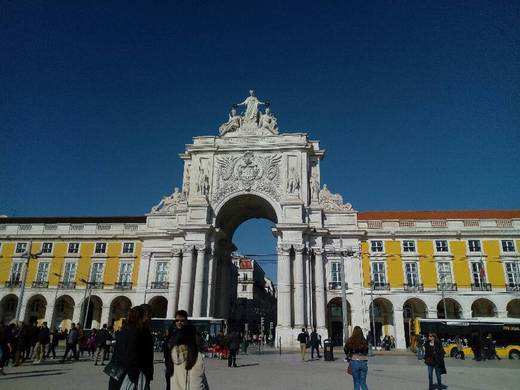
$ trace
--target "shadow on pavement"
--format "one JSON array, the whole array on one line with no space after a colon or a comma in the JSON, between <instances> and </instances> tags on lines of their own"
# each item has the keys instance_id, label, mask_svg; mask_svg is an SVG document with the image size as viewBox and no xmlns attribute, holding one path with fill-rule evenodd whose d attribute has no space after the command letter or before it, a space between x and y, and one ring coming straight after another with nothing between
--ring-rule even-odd
<instances>
[{"instance_id":1,"label":"shadow on pavement","mask_svg":"<svg viewBox=\"0 0 520 390\"><path fill-rule=\"evenodd\" d=\"M8 374L2 377L0 377L0 383L4 381L15 379L26 378L38 377L53 376L62 375L67 373L64 370L63 372L47 373L38 374L22 375L18 375Z\"/></svg>"},{"instance_id":2,"label":"shadow on pavement","mask_svg":"<svg viewBox=\"0 0 520 390\"><path fill-rule=\"evenodd\" d=\"M237 365L238 368L245 367L258 366L261 364L257 363L252 363L248 364L241 364Z\"/></svg>"}]
</instances>

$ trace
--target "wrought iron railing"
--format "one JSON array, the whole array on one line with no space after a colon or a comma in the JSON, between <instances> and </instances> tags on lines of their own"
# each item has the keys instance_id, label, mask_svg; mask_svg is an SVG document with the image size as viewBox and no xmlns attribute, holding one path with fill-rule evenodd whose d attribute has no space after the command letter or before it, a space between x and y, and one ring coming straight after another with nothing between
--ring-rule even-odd
<instances>
[{"instance_id":1,"label":"wrought iron railing","mask_svg":"<svg viewBox=\"0 0 520 390\"><path fill-rule=\"evenodd\" d=\"M132 288L132 282L117 282L114 284L114 288L117 289L127 290Z\"/></svg>"},{"instance_id":2,"label":"wrought iron railing","mask_svg":"<svg viewBox=\"0 0 520 390\"><path fill-rule=\"evenodd\" d=\"M47 281L33 281L32 283L32 287L35 288L48 288L49 284L49 282Z\"/></svg>"},{"instance_id":3,"label":"wrought iron railing","mask_svg":"<svg viewBox=\"0 0 520 390\"><path fill-rule=\"evenodd\" d=\"M76 287L76 282L74 281L63 281L58 283L58 287L61 289L75 289Z\"/></svg>"},{"instance_id":4,"label":"wrought iron railing","mask_svg":"<svg viewBox=\"0 0 520 390\"><path fill-rule=\"evenodd\" d=\"M440 291L457 291L457 284L455 283L440 283L442 284L437 284L437 290Z\"/></svg>"},{"instance_id":5,"label":"wrought iron railing","mask_svg":"<svg viewBox=\"0 0 520 390\"><path fill-rule=\"evenodd\" d=\"M404 284L404 291L409 292L422 292L424 291L424 287L422 283L420 284L416 283L418 284Z\"/></svg>"},{"instance_id":6,"label":"wrought iron railing","mask_svg":"<svg viewBox=\"0 0 520 390\"><path fill-rule=\"evenodd\" d=\"M156 282L151 282L151 288L154 289L168 289L169 287L169 282L163 281L154 281Z\"/></svg>"},{"instance_id":7,"label":"wrought iron railing","mask_svg":"<svg viewBox=\"0 0 520 390\"><path fill-rule=\"evenodd\" d=\"M471 290L474 291L492 291L492 285L489 283L480 283L478 284L471 284Z\"/></svg>"}]
</instances>

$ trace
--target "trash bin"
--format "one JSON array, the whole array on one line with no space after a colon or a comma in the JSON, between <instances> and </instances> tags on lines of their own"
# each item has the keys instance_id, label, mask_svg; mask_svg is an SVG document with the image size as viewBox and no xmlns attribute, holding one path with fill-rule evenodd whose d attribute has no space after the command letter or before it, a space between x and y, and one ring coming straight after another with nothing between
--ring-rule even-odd
<instances>
[{"instance_id":1,"label":"trash bin","mask_svg":"<svg viewBox=\"0 0 520 390\"><path fill-rule=\"evenodd\" d=\"M325 339L323 343L324 355L324 360L327 361L334 361L333 348L333 344L331 339Z\"/></svg>"}]
</instances>

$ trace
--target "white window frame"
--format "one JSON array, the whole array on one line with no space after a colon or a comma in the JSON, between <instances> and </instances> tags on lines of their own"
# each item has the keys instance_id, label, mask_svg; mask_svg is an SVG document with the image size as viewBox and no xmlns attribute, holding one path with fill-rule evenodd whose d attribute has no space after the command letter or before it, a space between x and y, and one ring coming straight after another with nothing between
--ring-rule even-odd
<instances>
[{"instance_id":1,"label":"white window frame","mask_svg":"<svg viewBox=\"0 0 520 390\"><path fill-rule=\"evenodd\" d=\"M454 284L453 265L452 261L448 261L444 259L440 259L442 260L437 261L436 268L438 284L443 285L443 284L447 284L449 283ZM442 276L441 275L445 273L441 273L440 268L441 264L448 264L449 272L449 281L443 280Z\"/></svg>"},{"instance_id":2,"label":"white window frame","mask_svg":"<svg viewBox=\"0 0 520 390\"><path fill-rule=\"evenodd\" d=\"M65 283L71 283L76 281L77 271L77 262L75 261L65 261L64 263L62 275L62 282ZM69 272L67 275L67 266L69 265L73 265L74 267L73 277L72 278L70 277L71 273Z\"/></svg>"},{"instance_id":3,"label":"white window frame","mask_svg":"<svg viewBox=\"0 0 520 390\"><path fill-rule=\"evenodd\" d=\"M81 243L79 242L73 241L75 242L69 242L67 246L67 254L70 255L79 255L80 253L81 247ZM77 245L77 249L75 251L71 251L71 248L75 248L70 246Z\"/></svg>"},{"instance_id":4,"label":"white window frame","mask_svg":"<svg viewBox=\"0 0 520 390\"><path fill-rule=\"evenodd\" d=\"M384 253L385 248L385 244L383 240L370 240L370 252L376 254L380 254ZM379 250L379 246L377 245L372 245L377 243L381 243L381 250ZM373 249L378 249L376 250Z\"/></svg>"},{"instance_id":5,"label":"white window frame","mask_svg":"<svg viewBox=\"0 0 520 390\"><path fill-rule=\"evenodd\" d=\"M501 246L500 244L501 253L506 254L516 253L516 248L515 241L510 239L506 239L508 240L501 240ZM507 250L506 251L503 244L507 242L512 244L512 250L509 250L509 246Z\"/></svg>"},{"instance_id":6,"label":"white window frame","mask_svg":"<svg viewBox=\"0 0 520 390\"><path fill-rule=\"evenodd\" d=\"M17 242L15 246L15 254L19 255L23 254L27 252L28 244L27 242ZM23 250L20 251L18 250L19 246L23 247Z\"/></svg>"},{"instance_id":7,"label":"white window frame","mask_svg":"<svg viewBox=\"0 0 520 390\"><path fill-rule=\"evenodd\" d=\"M121 250L121 254L124 255L133 255L135 252L135 242L131 241L125 241L122 243ZM125 245L128 245L126 244L131 244L132 246L132 251L130 252L125 251Z\"/></svg>"},{"instance_id":8,"label":"white window frame","mask_svg":"<svg viewBox=\"0 0 520 390\"><path fill-rule=\"evenodd\" d=\"M121 262L119 266L118 281L120 283L130 283L132 282L133 270L133 263L131 262ZM123 268L124 268L128 267L129 265L130 270L125 270L125 272L123 275ZM124 280L123 276L125 276Z\"/></svg>"},{"instance_id":9,"label":"white window frame","mask_svg":"<svg viewBox=\"0 0 520 390\"><path fill-rule=\"evenodd\" d=\"M155 275L154 282L159 283L163 283L168 282L169 269L170 263L167 261L157 261L156 264L155 271ZM159 274L160 275L164 276L161 278L159 278Z\"/></svg>"},{"instance_id":10,"label":"white window frame","mask_svg":"<svg viewBox=\"0 0 520 390\"><path fill-rule=\"evenodd\" d=\"M108 243L106 242L100 241L102 242L95 242L94 247L94 255L104 255L107 253L108 249ZM104 250L100 252L98 252L98 245L104 245Z\"/></svg>"},{"instance_id":11,"label":"white window frame","mask_svg":"<svg viewBox=\"0 0 520 390\"><path fill-rule=\"evenodd\" d=\"M520 286L520 263L519 261L511 260L507 260L505 261L504 262L504 267L506 286L508 286L512 284L516 286ZM517 270L513 270L512 274L513 276L513 282L510 282L509 277L509 273L507 269L507 265L512 265Z\"/></svg>"},{"instance_id":12,"label":"white window frame","mask_svg":"<svg viewBox=\"0 0 520 390\"><path fill-rule=\"evenodd\" d=\"M89 282L99 283L103 283L104 282L104 278L105 264L104 262L97 261L93 261L95 262L92 262L90 274ZM96 264L100 264L101 266L101 272L99 272L100 277L99 280L95 279L94 278L94 269Z\"/></svg>"},{"instance_id":13,"label":"white window frame","mask_svg":"<svg viewBox=\"0 0 520 390\"><path fill-rule=\"evenodd\" d=\"M14 261L12 264L10 274L10 281L13 282L21 282L21 280L23 276L24 266L24 262L22 261ZM15 271L15 267L18 268L17 273L18 278L13 279L14 271Z\"/></svg>"},{"instance_id":14,"label":"white window frame","mask_svg":"<svg viewBox=\"0 0 520 390\"><path fill-rule=\"evenodd\" d=\"M415 261L407 261L403 262L404 274L405 284L410 287L417 287L421 284L421 280L419 262L414 260ZM408 282L408 271L407 266L412 264L416 267L415 268L416 279L414 284Z\"/></svg>"},{"instance_id":15,"label":"white window frame","mask_svg":"<svg viewBox=\"0 0 520 390\"><path fill-rule=\"evenodd\" d=\"M482 241L479 239L473 239L467 241L468 252L471 253L482 253ZM478 246L479 246L478 250L472 250L472 247L471 242L478 242Z\"/></svg>"},{"instance_id":16,"label":"white window frame","mask_svg":"<svg viewBox=\"0 0 520 390\"><path fill-rule=\"evenodd\" d=\"M371 282L376 283L388 284L387 273L387 268L386 261L373 261L370 263L371 269L370 268L371 274ZM375 279L374 267L377 263L377 265L382 265L383 270L384 280L382 281L378 280L377 282ZM382 272L378 272L379 275Z\"/></svg>"},{"instance_id":17,"label":"white window frame","mask_svg":"<svg viewBox=\"0 0 520 390\"><path fill-rule=\"evenodd\" d=\"M434 240L434 243L435 253L440 254L449 254L450 250L449 249L449 241L447 240ZM446 250L439 250L438 245L437 247L437 242L442 242L446 243Z\"/></svg>"},{"instance_id":18,"label":"white window frame","mask_svg":"<svg viewBox=\"0 0 520 390\"><path fill-rule=\"evenodd\" d=\"M40 261L37 268L34 282L48 282L49 279L50 263L49 261Z\"/></svg>"},{"instance_id":19,"label":"white window frame","mask_svg":"<svg viewBox=\"0 0 520 390\"><path fill-rule=\"evenodd\" d=\"M54 250L54 243L49 241L44 241L43 243L42 241L41 250L43 255L52 255ZM50 251L49 248L45 248L46 244L50 244Z\"/></svg>"},{"instance_id":20,"label":"white window frame","mask_svg":"<svg viewBox=\"0 0 520 390\"><path fill-rule=\"evenodd\" d=\"M471 283L477 287L481 286L486 283L488 283L487 278L488 275L487 272L486 266L484 261L470 261L469 263L471 279ZM481 277L480 276L480 272L478 272L478 277L479 283L476 283L476 281L474 277L475 275L473 268L473 264L477 264L484 269L484 273L485 277L483 281Z\"/></svg>"},{"instance_id":21,"label":"white window frame","mask_svg":"<svg viewBox=\"0 0 520 390\"><path fill-rule=\"evenodd\" d=\"M415 254L417 250L416 241L414 240L403 240L402 243L402 252L408 254ZM411 243L413 247L411 249L414 249L412 250L408 250L410 249L409 245ZM404 244L406 243L407 245Z\"/></svg>"}]
</instances>

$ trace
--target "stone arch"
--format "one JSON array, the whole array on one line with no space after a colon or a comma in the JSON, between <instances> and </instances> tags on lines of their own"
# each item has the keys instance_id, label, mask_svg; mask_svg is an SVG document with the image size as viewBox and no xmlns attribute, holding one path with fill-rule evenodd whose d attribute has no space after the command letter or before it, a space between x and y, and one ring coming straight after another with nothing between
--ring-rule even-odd
<instances>
[{"instance_id":1,"label":"stone arch","mask_svg":"<svg viewBox=\"0 0 520 390\"><path fill-rule=\"evenodd\" d=\"M75 308L75 304L74 300L71 296L67 295L62 295L56 299L54 308L53 318L50 325L51 330L53 328L70 329L73 318Z\"/></svg>"},{"instance_id":2,"label":"stone arch","mask_svg":"<svg viewBox=\"0 0 520 390\"><path fill-rule=\"evenodd\" d=\"M474 301L471 306L472 317L497 317L497 309L495 304L491 300L484 298L479 298Z\"/></svg>"},{"instance_id":3,"label":"stone arch","mask_svg":"<svg viewBox=\"0 0 520 390\"><path fill-rule=\"evenodd\" d=\"M15 319L18 302L19 301L17 296L13 294L7 294L0 302L0 321L4 322L4 324L7 324L14 319Z\"/></svg>"},{"instance_id":4,"label":"stone arch","mask_svg":"<svg viewBox=\"0 0 520 390\"><path fill-rule=\"evenodd\" d=\"M47 300L43 295L39 294L35 294L28 299L26 306L26 310L24 318L24 321L28 323L36 322L40 323L44 321L47 307Z\"/></svg>"},{"instance_id":5,"label":"stone arch","mask_svg":"<svg viewBox=\"0 0 520 390\"><path fill-rule=\"evenodd\" d=\"M109 323L113 325L116 330L122 326L122 320L127 318L130 310L132 306L132 302L128 297L124 296L118 296L112 300L110 306L109 319Z\"/></svg>"},{"instance_id":6,"label":"stone arch","mask_svg":"<svg viewBox=\"0 0 520 390\"><path fill-rule=\"evenodd\" d=\"M445 317L444 303L446 306L446 313L448 319L461 319L463 314L462 307L460 303L456 300L452 298L445 298L444 300L440 300L437 305L437 317L442 319L446 318Z\"/></svg>"},{"instance_id":7,"label":"stone arch","mask_svg":"<svg viewBox=\"0 0 520 390\"><path fill-rule=\"evenodd\" d=\"M391 335L395 337L394 320L393 316L394 314L394 309L391 301L382 297L378 297L373 300L373 306L371 302L369 308L370 328L373 334L375 332L376 338L376 342L379 342L385 335ZM375 331L373 328L375 322Z\"/></svg>"},{"instance_id":8,"label":"stone arch","mask_svg":"<svg viewBox=\"0 0 520 390\"><path fill-rule=\"evenodd\" d=\"M409 321L413 320L417 318L427 318L428 309L426 303L422 300L418 298L414 297L406 300L403 305L403 314L404 332L406 344L406 347L410 347L411 339L414 335L410 335L409 326Z\"/></svg>"},{"instance_id":9,"label":"stone arch","mask_svg":"<svg viewBox=\"0 0 520 390\"><path fill-rule=\"evenodd\" d=\"M80 325L86 329L100 328L101 324L101 316L103 304L102 299L96 295L92 295L89 300L88 295L83 301L81 307L81 320Z\"/></svg>"},{"instance_id":10,"label":"stone arch","mask_svg":"<svg viewBox=\"0 0 520 390\"><path fill-rule=\"evenodd\" d=\"M342 301L342 297L333 297L327 304L326 326L327 326L329 336L332 340L335 345L343 345L343 320ZM351 306L347 299L347 318L350 328L352 327Z\"/></svg>"},{"instance_id":11,"label":"stone arch","mask_svg":"<svg viewBox=\"0 0 520 390\"><path fill-rule=\"evenodd\" d=\"M520 318L520 299L514 299L510 301L509 301L507 305L507 317L514 318Z\"/></svg>"},{"instance_id":12,"label":"stone arch","mask_svg":"<svg viewBox=\"0 0 520 390\"><path fill-rule=\"evenodd\" d=\"M159 295L151 298L148 303L151 307L151 314L152 318L166 318L167 314L167 310L168 302L166 298L162 296Z\"/></svg>"}]
</instances>

